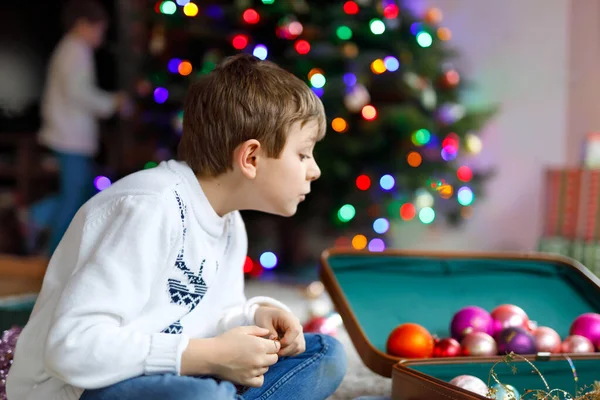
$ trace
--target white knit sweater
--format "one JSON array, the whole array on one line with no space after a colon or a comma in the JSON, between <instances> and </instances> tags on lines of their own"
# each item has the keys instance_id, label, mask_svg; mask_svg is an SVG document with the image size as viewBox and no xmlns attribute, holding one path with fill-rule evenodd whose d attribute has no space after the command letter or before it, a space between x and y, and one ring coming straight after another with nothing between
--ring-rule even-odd
<instances>
[{"instance_id":1,"label":"white knit sweater","mask_svg":"<svg viewBox=\"0 0 600 400\"><path fill-rule=\"evenodd\" d=\"M104 387L132 377L148 374L179 373L181 355L190 339L212 337L236 326L253 324L257 303L268 303L289 309L278 301L263 297L245 300L243 266L247 249L247 239L244 224L238 211L219 217L210 205L192 171L184 162L168 161L153 169L137 172L119 181L87 202L78 212L51 260L33 312L18 341L14 361L7 380L8 400L76 400L87 389Z\"/></svg>"}]
</instances>

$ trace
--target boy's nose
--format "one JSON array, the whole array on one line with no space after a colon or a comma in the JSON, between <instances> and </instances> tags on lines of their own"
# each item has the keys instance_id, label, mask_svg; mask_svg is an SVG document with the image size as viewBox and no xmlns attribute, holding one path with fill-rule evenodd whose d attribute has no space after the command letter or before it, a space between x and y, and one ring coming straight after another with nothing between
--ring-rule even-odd
<instances>
[{"instance_id":1,"label":"boy's nose","mask_svg":"<svg viewBox=\"0 0 600 400\"><path fill-rule=\"evenodd\" d=\"M308 180L311 181L317 180L321 175L321 171L316 162L315 162L313 166L308 170L307 175Z\"/></svg>"}]
</instances>

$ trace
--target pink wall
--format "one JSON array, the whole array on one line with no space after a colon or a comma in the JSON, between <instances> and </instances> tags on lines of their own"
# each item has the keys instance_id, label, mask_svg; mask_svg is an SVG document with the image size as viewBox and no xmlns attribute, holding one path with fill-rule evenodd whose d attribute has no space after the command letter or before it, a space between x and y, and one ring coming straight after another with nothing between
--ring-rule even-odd
<instances>
[{"instance_id":1,"label":"pink wall","mask_svg":"<svg viewBox=\"0 0 600 400\"><path fill-rule=\"evenodd\" d=\"M593 115L596 106L600 105L598 87L600 83L598 33L599 0L574 1L562 0L411 0L411 7L423 10L429 5L439 7L444 15L443 24L453 31L452 43L463 54L459 66L465 77L476 82L477 90L466 98L473 103L497 102L501 104L501 112L482 134L484 149L476 162L497 167L497 176L488 184L486 198L478 202L473 218L460 230L426 226L419 223L397 224L393 227L396 239L393 247L420 249L491 250L510 250L525 251L535 249L541 229L542 172L545 166L578 161L579 139L593 126L600 128L600 113Z\"/></svg>"}]
</instances>

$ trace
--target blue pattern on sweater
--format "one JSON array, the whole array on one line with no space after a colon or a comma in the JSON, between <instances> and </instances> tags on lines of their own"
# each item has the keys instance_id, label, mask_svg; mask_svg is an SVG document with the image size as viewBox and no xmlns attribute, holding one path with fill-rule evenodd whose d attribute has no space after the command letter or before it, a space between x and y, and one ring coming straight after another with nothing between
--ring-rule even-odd
<instances>
[{"instance_id":1,"label":"blue pattern on sweater","mask_svg":"<svg viewBox=\"0 0 600 400\"><path fill-rule=\"evenodd\" d=\"M186 225L187 207L183 202L179 194L175 191L175 197L178 204L181 218L183 233L183 242L175 263L175 267L184 274L187 282L185 283L180 280L172 278L168 280L167 288L171 299L171 303L186 307L189 313L197 306L206 293L207 289L207 285L202 277L203 268L206 260L202 260L198 273L194 274L187 266L184 257L185 238L187 231ZM183 328L180 321L176 321L161 332L165 333L174 334L179 334L183 333Z\"/></svg>"}]
</instances>

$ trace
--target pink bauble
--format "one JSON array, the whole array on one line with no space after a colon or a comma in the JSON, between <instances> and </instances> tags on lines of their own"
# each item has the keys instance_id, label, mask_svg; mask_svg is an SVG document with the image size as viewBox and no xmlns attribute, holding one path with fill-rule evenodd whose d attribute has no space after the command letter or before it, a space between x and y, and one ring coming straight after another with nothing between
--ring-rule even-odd
<instances>
[{"instance_id":1,"label":"pink bauble","mask_svg":"<svg viewBox=\"0 0 600 400\"><path fill-rule=\"evenodd\" d=\"M585 337L594 343L600 340L600 314L594 313L585 313L576 318L573 322L570 328L569 335L579 335Z\"/></svg>"},{"instance_id":2,"label":"pink bauble","mask_svg":"<svg viewBox=\"0 0 600 400\"><path fill-rule=\"evenodd\" d=\"M497 307L491 312L491 316L494 321L494 335L504 329L514 327L521 327L529 330L530 326L528 317L524 310L515 305L509 304L504 304Z\"/></svg>"},{"instance_id":3,"label":"pink bauble","mask_svg":"<svg viewBox=\"0 0 600 400\"><path fill-rule=\"evenodd\" d=\"M489 312L488 312L482 308L475 306L467 306L458 311L453 317L450 328L451 334L452 337L459 341L469 333L478 332L483 332L492 335L493 333L493 321Z\"/></svg>"},{"instance_id":4,"label":"pink bauble","mask_svg":"<svg viewBox=\"0 0 600 400\"><path fill-rule=\"evenodd\" d=\"M486 396L488 392L488 386L480 379L474 376L468 375L461 375L454 378L449 383L482 396Z\"/></svg>"},{"instance_id":5,"label":"pink bauble","mask_svg":"<svg viewBox=\"0 0 600 400\"><path fill-rule=\"evenodd\" d=\"M497 355L497 346L493 337L486 333L482 332L473 332L464 337L461 342L462 354L465 356L490 356Z\"/></svg>"},{"instance_id":6,"label":"pink bauble","mask_svg":"<svg viewBox=\"0 0 600 400\"><path fill-rule=\"evenodd\" d=\"M563 342L561 346L561 353L594 353L594 347L591 341L585 337L578 335L571 335L566 338Z\"/></svg>"},{"instance_id":7,"label":"pink bauble","mask_svg":"<svg viewBox=\"0 0 600 400\"><path fill-rule=\"evenodd\" d=\"M560 353L562 341L559 335L556 331L551 328L542 326L537 328L533 333L535 341L536 348L538 352Z\"/></svg>"}]
</instances>

